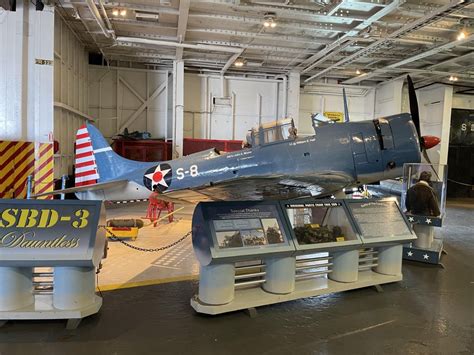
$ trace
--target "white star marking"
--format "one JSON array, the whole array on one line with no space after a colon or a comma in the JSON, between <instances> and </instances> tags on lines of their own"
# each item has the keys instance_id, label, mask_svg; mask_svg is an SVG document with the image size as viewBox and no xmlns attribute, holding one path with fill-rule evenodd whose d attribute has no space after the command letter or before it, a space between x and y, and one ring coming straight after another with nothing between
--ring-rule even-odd
<instances>
[{"instance_id":1,"label":"white star marking","mask_svg":"<svg viewBox=\"0 0 474 355\"><path fill-rule=\"evenodd\" d=\"M426 254L423 255L424 260L428 260L429 258L430 257Z\"/></svg>"},{"instance_id":2,"label":"white star marking","mask_svg":"<svg viewBox=\"0 0 474 355\"><path fill-rule=\"evenodd\" d=\"M412 217L410 217L408 218L409 222L413 222L414 220L414 218Z\"/></svg>"},{"instance_id":3,"label":"white star marking","mask_svg":"<svg viewBox=\"0 0 474 355\"><path fill-rule=\"evenodd\" d=\"M157 184L161 185L165 187L169 187L168 186L164 178L171 170L172 169L168 169L162 170L160 165L158 165L153 173L147 174L146 173L145 177L151 180L153 184Z\"/></svg>"},{"instance_id":4,"label":"white star marking","mask_svg":"<svg viewBox=\"0 0 474 355\"><path fill-rule=\"evenodd\" d=\"M431 224L432 223L431 219L427 218L425 222L428 224Z\"/></svg>"},{"instance_id":5,"label":"white star marking","mask_svg":"<svg viewBox=\"0 0 474 355\"><path fill-rule=\"evenodd\" d=\"M409 251L407 252L407 256L411 257L412 255L413 257L413 252Z\"/></svg>"}]
</instances>

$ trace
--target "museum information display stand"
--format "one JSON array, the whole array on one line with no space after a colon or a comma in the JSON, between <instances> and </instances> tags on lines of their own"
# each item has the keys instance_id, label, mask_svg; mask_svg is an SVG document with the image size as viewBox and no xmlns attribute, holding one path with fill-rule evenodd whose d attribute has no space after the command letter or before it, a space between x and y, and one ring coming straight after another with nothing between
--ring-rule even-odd
<instances>
[{"instance_id":1,"label":"museum information display stand","mask_svg":"<svg viewBox=\"0 0 474 355\"><path fill-rule=\"evenodd\" d=\"M105 229L97 227L105 224L105 212L100 201L32 200L0 200L0 322L2 326L7 320L22 319L68 319L68 329L76 328L82 318L98 312L102 304L102 299L95 294L95 274L105 251ZM53 282L44 280L52 275L37 268L53 268Z\"/></svg>"},{"instance_id":2,"label":"museum information display stand","mask_svg":"<svg viewBox=\"0 0 474 355\"><path fill-rule=\"evenodd\" d=\"M403 258L409 260L438 265L442 266L441 261L441 257L444 252L442 239L435 237L435 228L441 228L445 214L446 198L447 176L447 166L435 164L404 164L404 175L401 200L401 206L417 237L417 240L404 246ZM433 197L439 209L439 216L432 213L428 213L428 209L422 213L416 213L417 211L408 210L407 205L414 204L414 201L407 201L408 191L415 186L419 182L422 175L427 173L430 178L429 183ZM417 208L424 207L417 205Z\"/></svg>"},{"instance_id":3,"label":"museum information display stand","mask_svg":"<svg viewBox=\"0 0 474 355\"><path fill-rule=\"evenodd\" d=\"M200 273L199 292L191 300L191 305L198 313L217 314L307 297L393 282L401 280L402 244L416 239L394 199L374 201L370 200L359 201L306 199L280 202L273 201L243 202L211 202L198 204L193 215L193 247L201 266Z\"/></svg>"}]
</instances>

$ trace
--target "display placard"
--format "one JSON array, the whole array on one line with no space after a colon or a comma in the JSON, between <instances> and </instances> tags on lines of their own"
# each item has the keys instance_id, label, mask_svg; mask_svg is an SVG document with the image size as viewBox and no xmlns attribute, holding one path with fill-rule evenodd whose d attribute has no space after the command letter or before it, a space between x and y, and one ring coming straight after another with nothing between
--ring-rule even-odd
<instances>
[{"instance_id":1,"label":"display placard","mask_svg":"<svg viewBox=\"0 0 474 355\"><path fill-rule=\"evenodd\" d=\"M249 259L256 255L285 253L292 253L295 249L292 239L279 204L273 201L259 201L247 202L205 202L197 204L193 217L193 245L198 260L204 265L225 260L235 261Z\"/></svg>"},{"instance_id":2,"label":"display placard","mask_svg":"<svg viewBox=\"0 0 474 355\"><path fill-rule=\"evenodd\" d=\"M244 248L260 246L268 246L285 244L288 245L288 239L282 227L280 220L279 212L276 205L261 205L245 207L210 207L207 212L212 215L212 224L215 234L217 245L220 249L233 248Z\"/></svg>"},{"instance_id":3,"label":"display placard","mask_svg":"<svg viewBox=\"0 0 474 355\"><path fill-rule=\"evenodd\" d=\"M105 243L105 231L98 231L99 220L105 221L105 216L101 214L101 201L31 200L0 200L0 265L12 265L20 262L24 266L29 265L54 266L55 262L61 261L61 265L73 265L92 264L100 261Z\"/></svg>"},{"instance_id":4,"label":"display placard","mask_svg":"<svg viewBox=\"0 0 474 355\"><path fill-rule=\"evenodd\" d=\"M394 199L383 199L381 200L357 200L347 201L349 208L359 230L362 239L365 244L373 242L388 241L411 240L416 238L412 233L408 224L404 216L401 212L397 203Z\"/></svg>"},{"instance_id":5,"label":"display placard","mask_svg":"<svg viewBox=\"0 0 474 355\"><path fill-rule=\"evenodd\" d=\"M324 249L327 250L340 249L347 246L362 245L351 219L348 215L348 211L342 200L325 200L305 199L301 200L283 201L282 205L285 210L292 229L294 241L297 249L303 251Z\"/></svg>"}]
</instances>

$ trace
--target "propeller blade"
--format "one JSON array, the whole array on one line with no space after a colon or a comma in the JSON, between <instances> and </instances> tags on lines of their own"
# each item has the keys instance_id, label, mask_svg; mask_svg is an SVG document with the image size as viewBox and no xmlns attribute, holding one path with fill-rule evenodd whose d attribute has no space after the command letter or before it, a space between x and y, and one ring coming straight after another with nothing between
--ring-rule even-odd
<instances>
[{"instance_id":1,"label":"propeller blade","mask_svg":"<svg viewBox=\"0 0 474 355\"><path fill-rule=\"evenodd\" d=\"M413 122L414 122L420 141L421 149L423 149L423 143L424 145L423 139L421 135L420 122L419 111L417 99L415 90L413 82L410 76L408 74L407 76L408 90L409 98L410 110Z\"/></svg>"}]
</instances>

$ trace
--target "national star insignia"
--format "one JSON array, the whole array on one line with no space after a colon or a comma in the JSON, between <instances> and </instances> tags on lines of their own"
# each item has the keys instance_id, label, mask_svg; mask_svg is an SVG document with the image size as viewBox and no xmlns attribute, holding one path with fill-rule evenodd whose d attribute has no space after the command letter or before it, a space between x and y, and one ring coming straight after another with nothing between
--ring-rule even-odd
<instances>
[{"instance_id":1,"label":"national star insignia","mask_svg":"<svg viewBox=\"0 0 474 355\"><path fill-rule=\"evenodd\" d=\"M161 166L159 164L155 169L155 171L149 174L146 174L145 177L151 180L153 184L152 185L152 186L157 184L161 185L165 187L169 187L165 180L165 176L171 171L171 169L167 169L161 170Z\"/></svg>"},{"instance_id":2,"label":"national star insignia","mask_svg":"<svg viewBox=\"0 0 474 355\"><path fill-rule=\"evenodd\" d=\"M410 217L408 218L409 222L414 222L414 218L412 217Z\"/></svg>"},{"instance_id":3,"label":"national star insignia","mask_svg":"<svg viewBox=\"0 0 474 355\"><path fill-rule=\"evenodd\" d=\"M427 218L425 222L428 224L431 224L432 223L431 219Z\"/></svg>"},{"instance_id":4,"label":"national star insignia","mask_svg":"<svg viewBox=\"0 0 474 355\"><path fill-rule=\"evenodd\" d=\"M411 257L412 255L413 257L413 252L412 251L408 251L407 254L407 256Z\"/></svg>"},{"instance_id":5,"label":"national star insignia","mask_svg":"<svg viewBox=\"0 0 474 355\"><path fill-rule=\"evenodd\" d=\"M429 255L425 254L423 256L424 260L428 260L429 259Z\"/></svg>"}]
</instances>

